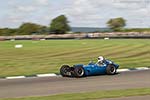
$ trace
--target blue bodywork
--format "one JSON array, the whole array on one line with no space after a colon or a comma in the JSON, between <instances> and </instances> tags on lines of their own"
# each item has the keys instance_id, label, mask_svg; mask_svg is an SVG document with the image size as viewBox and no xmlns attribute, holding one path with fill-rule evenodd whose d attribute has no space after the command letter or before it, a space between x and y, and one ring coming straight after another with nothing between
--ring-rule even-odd
<instances>
[{"instance_id":1,"label":"blue bodywork","mask_svg":"<svg viewBox=\"0 0 150 100\"><path fill-rule=\"evenodd\" d=\"M106 74L106 69L108 65L114 65L117 70L119 67L119 65L114 63L115 62L113 62L109 60L105 60L105 62L101 65L100 65L96 63L91 62L87 65L79 64L74 65L74 67L81 67L82 66L85 72L84 75L86 76L97 75L102 74Z\"/></svg>"}]
</instances>

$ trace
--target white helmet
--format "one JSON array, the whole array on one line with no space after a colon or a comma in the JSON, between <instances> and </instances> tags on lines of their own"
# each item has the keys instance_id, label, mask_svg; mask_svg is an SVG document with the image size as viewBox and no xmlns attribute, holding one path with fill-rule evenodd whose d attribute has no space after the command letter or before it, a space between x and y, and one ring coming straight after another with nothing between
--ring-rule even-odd
<instances>
[{"instance_id":1,"label":"white helmet","mask_svg":"<svg viewBox=\"0 0 150 100\"><path fill-rule=\"evenodd\" d=\"M105 58L103 56L99 56L98 58L98 62L103 62Z\"/></svg>"}]
</instances>

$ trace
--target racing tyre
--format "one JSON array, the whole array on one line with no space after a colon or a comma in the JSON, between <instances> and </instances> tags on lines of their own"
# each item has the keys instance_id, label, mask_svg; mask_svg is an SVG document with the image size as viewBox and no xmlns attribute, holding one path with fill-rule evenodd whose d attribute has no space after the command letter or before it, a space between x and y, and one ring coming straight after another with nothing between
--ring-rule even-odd
<instances>
[{"instance_id":1,"label":"racing tyre","mask_svg":"<svg viewBox=\"0 0 150 100\"><path fill-rule=\"evenodd\" d=\"M108 65L106 69L106 73L109 75L113 75L116 74L116 67L113 65Z\"/></svg>"},{"instance_id":2,"label":"racing tyre","mask_svg":"<svg viewBox=\"0 0 150 100\"><path fill-rule=\"evenodd\" d=\"M85 74L84 68L82 66L80 67L75 67L74 71L75 75L75 77L83 77Z\"/></svg>"},{"instance_id":3,"label":"racing tyre","mask_svg":"<svg viewBox=\"0 0 150 100\"><path fill-rule=\"evenodd\" d=\"M67 65L63 65L60 69L60 74L64 77L71 76L70 67Z\"/></svg>"}]
</instances>

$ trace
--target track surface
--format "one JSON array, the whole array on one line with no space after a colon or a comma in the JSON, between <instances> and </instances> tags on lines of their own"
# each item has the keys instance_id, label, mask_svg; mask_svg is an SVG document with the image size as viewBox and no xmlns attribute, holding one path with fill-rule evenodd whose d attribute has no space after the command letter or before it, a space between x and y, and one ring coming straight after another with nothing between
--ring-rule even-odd
<instances>
[{"instance_id":1,"label":"track surface","mask_svg":"<svg viewBox=\"0 0 150 100\"><path fill-rule=\"evenodd\" d=\"M137 71L127 72L123 72L119 74L111 76L107 75L96 76L81 78L68 78L56 77L38 78L17 79L13 80L0 80L0 98L11 98L16 97L35 96L43 96L56 94L67 93L86 92L90 92L100 90L112 90L121 89L140 88L144 88L149 87L150 89L150 70L145 70L147 71Z\"/></svg>"}]
</instances>

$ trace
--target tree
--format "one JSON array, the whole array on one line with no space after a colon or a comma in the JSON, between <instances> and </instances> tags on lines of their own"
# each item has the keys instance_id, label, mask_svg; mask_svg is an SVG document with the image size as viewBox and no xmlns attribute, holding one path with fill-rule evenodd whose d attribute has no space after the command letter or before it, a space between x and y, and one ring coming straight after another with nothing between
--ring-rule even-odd
<instances>
[{"instance_id":1,"label":"tree","mask_svg":"<svg viewBox=\"0 0 150 100\"><path fill-rule=\"evenodd\" d=\"M114 30L115 31L117 31L126 26L126 20L121 17L117 18L111 19L107 22L108 27Z\"/></svg>"},{"instance_id":2,"label":"tree","mask_svg":"<svg viewBox=\"0 0 150 100\"><path fill-rule=\"evenodd\" d=\"M29 23L23 23L19 28L17 32L19 35L27 35L36 34L40 34L42 31L43 33L43 31L45 28L45 26L37 25L39 24Z\"/></svg>"},{"instance_id":3,"label":"tree","mask_svg":"<svg viewBox=\"0 0 150 100\"><path fill-rule=\"evenodd\" d=\"M15 34L17 30L18 29L5 28L0 28L0 36L6 36L15 35Z\"/></svg>"},{"instance_id":4,"label":"tree","mask_svg":"<svg viewBox=\"0 0 150 100\"><path fill-rule=\"evenodd\" d=\"M59 34L63 34L67 32L68 31L70 31L70 27L68 23L69 23L69 22L65 16L66 15L61 15L53 19L50 25L50 30L52 33Z\"/></svg>"}]
</instances>

